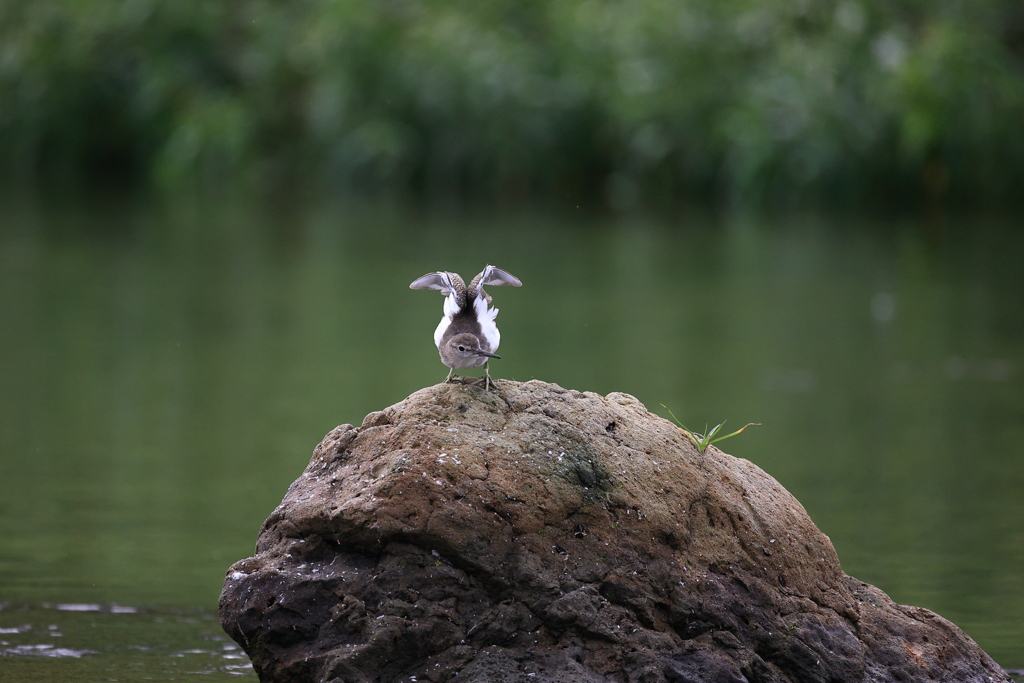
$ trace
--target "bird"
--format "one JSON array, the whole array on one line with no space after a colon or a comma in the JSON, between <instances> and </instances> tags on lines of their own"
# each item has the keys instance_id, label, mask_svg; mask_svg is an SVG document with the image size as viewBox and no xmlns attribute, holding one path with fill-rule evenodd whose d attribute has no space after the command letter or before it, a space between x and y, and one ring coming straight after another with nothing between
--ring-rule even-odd
<instances>
[{"instance_id":1,"label":"bird","mask_svg":"<svg viewBox=\"0 0 1024 683\"><path fill-rule=\"evenodd\" d=\"M409 285L410 289L438 289L445 297L444 314L434 333L434 340L442 361L450 370L444 382L453 381L456 376L455 370L484 366L485 373L484 382L486 391L493 384L489 376L488 361L492 358L501 359L496 353L500 340L500 335L495 322L499 310L490 306L492 299L483 289L484 285L505 285L519 287L523 284L520 280L506 271L488 264L467 286L459 274L445 271L429 273L415 280Z\"/></svg>"}]
</instances>

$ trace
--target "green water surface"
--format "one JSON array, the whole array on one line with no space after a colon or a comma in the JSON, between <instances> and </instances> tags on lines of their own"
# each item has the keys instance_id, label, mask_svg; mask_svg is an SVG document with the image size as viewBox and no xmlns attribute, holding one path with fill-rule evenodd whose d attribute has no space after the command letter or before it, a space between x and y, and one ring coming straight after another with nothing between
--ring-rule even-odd
<instances>
[{"instance_id":1,"label":"green water surface","mask_svg":"<svg viewBox=\"0 0 1024 683\"><path fill-rule=\"evenodd\" d=\"M846 572L880 587L899 602L927 607L956 622L1006 668L1024 668L1024 233L1020 220L986 217L846 219L828 215L639 217L407 210L384 204L325 203L283 206L250 198L132 202L41 208L29 201L0 204L0 680L225 680L254 675L216 623L216 601L226 568L252 553L258 530L325 433L445 378L431 338L443 304L437 292L409 291L408 283L426 272L446 268L470 277L490 262L516 274L523 288L492 288L502 333L501 360L491 364L495 377L552 381L572 389L633 394L660 415L665 404L690 427L763 423L721 446L767 470L794 494L835 545Z\"/></svg>"}]
</instances>

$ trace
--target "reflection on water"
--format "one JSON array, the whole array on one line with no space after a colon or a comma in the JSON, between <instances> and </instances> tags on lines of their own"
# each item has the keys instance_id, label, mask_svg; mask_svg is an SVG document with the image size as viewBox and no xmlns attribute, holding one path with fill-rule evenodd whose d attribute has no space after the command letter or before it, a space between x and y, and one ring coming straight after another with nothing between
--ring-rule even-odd
<instances>
[{"instance_id":1,"label":"reflection on water","mask_svg":"<svg viewBox=\"0 0 1024 683\"><path fill-rule=\"evenodd\" d=\"M203 681L235 680L241 677L256 679L246 654L221 631L214 610L155 610L115 605L61 604L38 607L2 605L0 616L0 680L96 680L141 680L170 681L201 677Z\"/></svg>"},{"instance_id":2,"label":"reflection on water","mask_svg":"<svg viewBox=\"0 0 1024 683\"><path fill-rule=\"evenodd\" d=\"M474 273L492 262L522 278L522 289L491 291L500 313L502 359L490 365L494 377L549 380L574 389L634 394L653 410L665 403L686 425L763 423L722 445L761 466L793 492L835 544L846 571L883 589L899 602L927 606L960 625L1007 668L1024 666L1024 348L1024 235L1013 222L951 218L943 230L925 230L914 221L840 221L829 217L640 219L536 215L440 217L379 206L260 207L253 201L196 202L183 199L168 204L80 209L0 209L0 559L0 627L34 630L0 635L5 650L43 645L93 653L60 661L88 663L129 651L165 611L194 611L212 638L221 635L213 617L223 573L232 562L252 553L257 531L324 433L445 378L432 338L442 301L407 290L408 282L432 269ZM131 619L136 630L111 630L106 642L43 639L50 624L66 634L79 619L93 619L98 630ZM152 656L184 660L219 656L194 640ZM12 605L99 605L99 612L33 608L41 617L19 621ZM41 666L44 658L18 656L0 665ZM141 605L139 614L117 614L112 605Z\"/></svg>"}]
</instances>

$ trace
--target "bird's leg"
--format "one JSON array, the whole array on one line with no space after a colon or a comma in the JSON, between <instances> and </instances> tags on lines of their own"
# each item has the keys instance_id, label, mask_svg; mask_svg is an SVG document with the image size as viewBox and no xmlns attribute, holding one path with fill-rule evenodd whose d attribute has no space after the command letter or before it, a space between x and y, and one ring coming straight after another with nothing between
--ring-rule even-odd
<instances>
[{"instance_id":1,"label":"bird's leg","mask_svg":"<svg viewBox=\"0 0 1024 683\"><path fill-rule=\"evenodd\" d=\"M489 390L492 383L489 376L489 370L488 363L486 360L484 364L485 374L485 391Z\"/></svg>"},{"instance_id":2,"label":"bird's leg","mask_svg":"<svg viewBox=\"0 0 1024 683\"><path fill-rule=\"evenodd\" d=\"M448 374L448 375L442 383L447 383L457 377L454 372L454 368L451 368Z\"/></svg>"}]
</instances>

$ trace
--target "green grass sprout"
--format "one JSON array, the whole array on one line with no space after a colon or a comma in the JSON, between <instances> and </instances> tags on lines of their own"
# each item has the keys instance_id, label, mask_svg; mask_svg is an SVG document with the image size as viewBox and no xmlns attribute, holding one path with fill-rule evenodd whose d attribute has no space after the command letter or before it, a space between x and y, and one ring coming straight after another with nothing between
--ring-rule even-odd
<instances>
[{"instance_id":1,"label":"green grass sprout","mask_svg":"<svg viewBox=\"0 0 1024 683\"><path fill-rule=\"evenodd\" d=\"M705 433L699 433L685 427L681 422L667 406L661 404L669 413L680 429L691 441L700 453L704 453L709 445L719 442L737 435L744 431L747 427L754 426L760 426L761 423L748 423L739 429L731 433L714 438L724 425L726 420L717 425L709 431L705 428Z\"/></svg>"}]
</instances>

